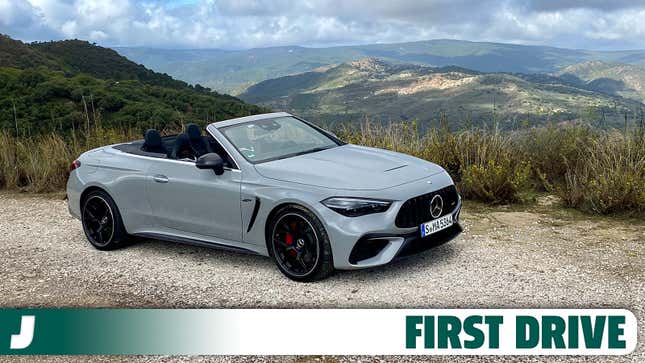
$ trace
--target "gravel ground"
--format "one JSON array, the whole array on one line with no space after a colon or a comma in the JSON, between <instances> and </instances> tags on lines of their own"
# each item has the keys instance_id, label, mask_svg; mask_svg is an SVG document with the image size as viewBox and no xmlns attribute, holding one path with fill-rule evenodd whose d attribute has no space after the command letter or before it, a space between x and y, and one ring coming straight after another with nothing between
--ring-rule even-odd
<instances>
[{"instance_id":1,"label":"gravel ground","mask_svg":"<svg viewBox=\"0 0 645 363\"><path fill-rule=\"evenodd\" d=\"M457 239L421 255L376 269L338 273L324 281L312 284L295 283L283 277L269 258L155 241L144 241L119 251L103 252L93 249L85 239L79 222L67 214L66 202L60 199L13 194L0 194L0 254L1 268L0 303L1 307L72 307L263 308L373 307L440 308L593 308L627 308L635 314L639 322L639 336L644 337L645 305L645 221L589 217L556 208L548 201L523 209L504 207L491 208L471 203L466 204L462 216L465 232ZM349 357L41 357L41 361L61 362L76 361L247 361L274 361L297 362L322 361L410 361L414 360L465 361L496 360L500 358ZM641 337L636 352L624 357L601 357L598 361L645 361L645 345ZM589 361L595 358L573 357L512 357L514 361ZM34 357L13 357L12 361L35 361Z\"/></svg>"}]
</instances>

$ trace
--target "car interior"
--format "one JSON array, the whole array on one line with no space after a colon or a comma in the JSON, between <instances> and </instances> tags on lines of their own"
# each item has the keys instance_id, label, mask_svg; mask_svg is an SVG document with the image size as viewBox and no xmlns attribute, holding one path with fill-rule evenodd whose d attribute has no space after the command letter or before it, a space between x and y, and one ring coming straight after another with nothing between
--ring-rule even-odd
<instances>
[{"instance_id":1,"label":"car interior","mask_svg":"<svg viewBox=\"0 0 645 363\"><path fill-rule=\"evenodd\" d=\"M225 167L232 168L237 168L237 166L224 149L216 140L209 135L202 135L202 130L197 124L190 124L186 125L184 133L175 135L161 136L157 130L153 129L148 129L144 135L144 139L114 146L117 149L127 153L159 158L163 158L194 162L196 159L205 154L214 152L221 156L224 161Z\"/></svg>"}]
</instances>

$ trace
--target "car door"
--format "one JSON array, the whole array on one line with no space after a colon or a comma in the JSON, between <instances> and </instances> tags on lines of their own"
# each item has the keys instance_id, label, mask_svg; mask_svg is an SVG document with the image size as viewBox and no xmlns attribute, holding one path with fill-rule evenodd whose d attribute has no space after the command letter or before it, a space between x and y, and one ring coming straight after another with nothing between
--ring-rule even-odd
<instances>
[{"instance_id":1,"label":"car door","mask_svg":"<svg viewBox=\"0 0 645 363\"><path fill-rule=\"evenodd\" d=\"M196 168L195 163L190 161L159 159L152 161L147 173L147 179L146 195L154 217L159 225L178 231L192 233L205 236L234 241L242 241L241 228L240 197L241 172L236 169L226 168L222 175L217 175L211 170L203 170Z\"/></svg>"}]
</instances>

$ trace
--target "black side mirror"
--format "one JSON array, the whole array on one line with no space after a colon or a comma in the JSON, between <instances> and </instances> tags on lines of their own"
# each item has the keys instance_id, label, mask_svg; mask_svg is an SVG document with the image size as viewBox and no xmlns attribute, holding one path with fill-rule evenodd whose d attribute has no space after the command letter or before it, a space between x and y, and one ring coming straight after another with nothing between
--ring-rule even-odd
<instances>
[{"instance_id":1,"label":"black side mirror","mask_svg":"<svg viewBox=\"0 0 645 363\"><path fill-rule=\"evenodd\" d=\"M200 169L209 169L213 170L216 175L220 175L224 173L224 162L222 158L218 154L214 153L208 153L199 157L196 161L196 167Z\"/></svg>"}]
</instances>

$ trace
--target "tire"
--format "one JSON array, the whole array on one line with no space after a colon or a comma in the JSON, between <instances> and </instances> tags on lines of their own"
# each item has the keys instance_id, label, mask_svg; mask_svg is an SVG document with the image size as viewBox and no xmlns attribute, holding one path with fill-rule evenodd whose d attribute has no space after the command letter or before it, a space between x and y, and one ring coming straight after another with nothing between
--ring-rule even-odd
<instances>
[{"instance_id":1,"label":"tire","mask_svg":"<svg viewBox=\"0 0 645 363\"><path fill-rule=\"evenodd\" d=\"M101 190L91 191L83 200L81 211L81 218L84 232L89 242L97 249L106 251L113 250L125 246L127 241L127 235L118 209L112 198L105 192Z\"/></svg>"},{"instance_id":2,"label":"tire","mask_svg":"<svg viewBox=\"0 0 645 363\"><path fill-rule=\"evenodd\" d=\"M282 273L292 280L302 282L309 282L321 280L330 276L334 271L331 245L327 234L322 224L315 214L303 207L295 205L280 208L268 224L266 239L269 253Z\"/></svg>"}]
</instances>

